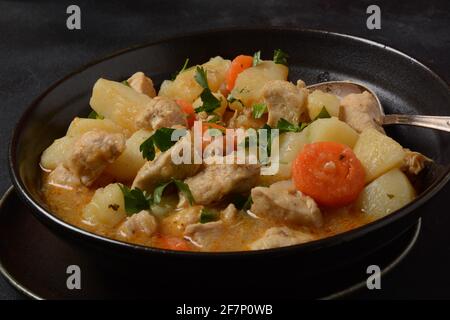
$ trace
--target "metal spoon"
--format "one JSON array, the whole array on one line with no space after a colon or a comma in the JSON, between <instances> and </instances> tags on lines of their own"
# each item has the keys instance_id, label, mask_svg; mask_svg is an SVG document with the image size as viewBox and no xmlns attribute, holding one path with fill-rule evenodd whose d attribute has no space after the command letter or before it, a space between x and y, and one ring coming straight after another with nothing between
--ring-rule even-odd
<instances>
[{"instance_id":1,"label":"metal spoon","mask_svg":"<svg viewBox=\"0 0 450 320\"><path fill-rule=\"evenodd\" d=\"M360 93L367 91L373 96L377 103L378 108L380 112L380 119L382 119L381 125L390 125L395 124L406 125L410 125L435 129L450 132L450 116L432 116L416 115L402 114L404 115L392 114L386 115L382 106L376 94L372 90L361 84L350 81L328 81L307 86L308 89L318 89L325 92L329 92L334 94L341 98L351 93Z\"/></svg>"}]
</instances>

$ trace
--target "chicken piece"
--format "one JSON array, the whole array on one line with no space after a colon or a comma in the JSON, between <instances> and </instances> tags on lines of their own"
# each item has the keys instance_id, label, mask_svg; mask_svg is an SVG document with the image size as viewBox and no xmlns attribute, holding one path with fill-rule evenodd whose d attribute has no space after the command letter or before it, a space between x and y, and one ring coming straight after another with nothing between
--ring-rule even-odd
<instances>
[{"instance_id":1,"label":"chicken piece","mask_svg":"<svg viewBox=\"0 0 450 320\"><path fill-rule=\"evenodd\" d=\"M145 94L150 97L152 98L156 96L156 92L154 88L153 81L142 72L136 72L136 73L132 75L128 80L127 78L127 82L131 88L140 93Z\"/></svg>"},{"instance_id":2,"label":"chicken piece","mask_svg":"<svg viewBox=\"0 0 450 320\"><path fill-rule=\"evenodd\" d=\"M71 173L78 177L82 184L88 186L92 184L101 174L107 165L115 161L125 149L125 136L119 133L110 133L99 130L92 130L85 133L78 138L74 145L72 152L69 156L64 165Z\"/></svg>"},{"instance_id":3,"label":"chicken piece","mask_svg":"<svg viewBox=\"0 0 450 320\"><path fill-rule=\"evenodd\" d=\"M182 236L186 228L190 225L198 223L200 218L201 211L203 207L195 205L191 206L185 208L170 215L162 220L162 227L163 233L175 235Z\"/></svg>"},{"instance_id":4,"label":"chicken piece","mask_svg":"<svg viewBox=\"0 0 450 320\"><path fill-rule=\"evenodd\" d=\"M146 162L138 172L133 182L132 187L137 188L151 192L160 183L168 181L172 178L179 179L184 179L189 176L194 175L200 170L202 164L195 164L193 160L195 150L193 142L191 144L190 133L179 140L176 144L166 151L159 153L153 161ZM188 161L177 164L172 160L172 153L178 155L181 150L189 150L190 147L191 155L190 161Z\"/></svg>"},{"instance_id":5,"label":"chicken piece","mask_svg":"<svg viewBox=\"0 0 450 320\"><path fill-rule=\"evenodd\" d=\"M219 163L207 164L204 169L194 176L188 178L184 181L189 187L196 203L199 204L206 205L219 200L231 192L239 193L247 191L256 185L259 179L260 171L260 165L256 164L235 164L237 163L227 164L224 159L222 164Z\"/></svg>"},{"instance_id":6,"label":"chicken piece","mask_svg":"<svg viewBox=\"0 0 450 320\"><path fill-rule=\"evenodd\" d=\"M157 229L157 222L154 216L147 210L143 210L131 216L126 219L118 229L118 234L125 238L129 238L138 233L142 234L146 236L151 236Z\"/></svg>"},{"instance_id":7,"label":"chicken piece","mask_svg":"<svg viewBox=\"0 0 450 320\"><path fill-rule=\"evenodd\" d=\"M279 120L282 118L294 124L298 124L301 120L302 115L306 109L305 103L307 98L308 91L304 88L299 88L290 82L281 80L274 80L266 83L262 89L262 93L268 110L268 119L267 124L272 127L276 127Z\"/></svg>"},{"instance_id":8,"label":"chicken piece","mask_svg":"<svg viewBox=\"0 0 450 320\"><path fill-rule=\"evenodd\" d=\"M405 156L403 161L402 170L403 171L411 175L418 175L425 167L427 163L431 162L433 161L429 158L418 152L415 152L405 148Z\"/></svg>"},{"instance_id":9,"label":"chicken piece","mask_svg":"<svg viewBox=\"0 0 450 320\"><path fill-rule=\"evenodd\" d=\"M382 115L377 106L377 102L373 95L366 91L359 94L354 93L346 95L341 101L341 111L339 118L345 122L358 132L362 132L365 128L373 128L384 134L385 134L384 130L380 124L382 123Z\"/></svg>"},{"instance_id":10,"label":"chicken piece","mask_svg":"<svg viewBox=\"0 0 450 320\"><path fill-rule=\"evenodd\" d=\"M256 119L253 117L252 112L252 108L243 108L245 109L235 111L233 116L230 119L228 123L228 127L231 128L241 128L246 129L251 128L258 129L263 127L265 123L265 119L264 118Z\"/></svg>"},{"instance_id":11,"label":"chicken piece","mask_svg":"<svg viewBox=\"0 0 450 320\"><path fill-rule=\"evenodd\" d=\"M287 227L274 227L267 230L261 238L257 240L250 244L250 250L258 250L289 246L307 242L314 240L313 236L307 233L295 230L290 229Z\"/></svg>"},{"instance_id":12,"label":"chicken piece","mask_svg":"<svg viewBox=\"0 0 450 320\"><path fill-rule=\"evenodd\" d=\"M62 164L60 164L49 174L48 179L48 184L51 185L67 189L74 189L75 187L79 187L81 184L79 177L76 176L72 173Z\"/></svg>"},{"instance_id":13,"label":"chicken piece","mask_svg":"<svg viewBox=\"0 0 450 320\"><path fill-rule=\"evenodd\" d=\"M225 209L220 212L220 219L224 222L228 224L229 224L235 221L237 217L238 211L234 204L230 203Z\"/></svg>"},{"instance_id":14,"label":"chicken piece","mask_svg":"<svg viewBox=\"0 0 450 320\"><path fill-rule=\"evenodd\" d=\"M224 232L225 228L223 221L217 221L205 223L198 223L187 226L184 233L184 237L195 245L202 248L206 247L212 244L219 239L223 232Z\"/></svg>"},{"instance_id":15,"label":"chicken piece","mask_svg":"<svg viewBox=\"0 0 450 320\"><path fill-rule=\"evenodd\" d=\"M138 128L150 130L156 130L160 128L178 126L176 125L186 126L186 114L182 110L180 106L172 99L165 97L154 97L151 101L140 114L137 115L136 120L136 125Z\"/></svg>"},{"instance_id":16,"label":"chicken piece","mask_svg":"<svg viewBox=\"0 0 450 320\"><path fill-rule=\"evenodd\" d=\"M310 197L305 195L298 191L290 180L273 183L270 187L256 187L251 190L251 195L253 203L249 210L257 216L269 218L283 222L288 222L318 227L322 226L322 214L315 201Z\"/></svg>"}]
</instances>

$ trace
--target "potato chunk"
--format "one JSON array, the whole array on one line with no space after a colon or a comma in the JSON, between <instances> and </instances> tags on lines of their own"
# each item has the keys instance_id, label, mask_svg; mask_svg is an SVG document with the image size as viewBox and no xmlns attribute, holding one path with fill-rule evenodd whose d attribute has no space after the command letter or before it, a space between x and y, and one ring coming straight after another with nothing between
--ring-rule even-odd
<instances>
[{"instance_id":1,"label":"potato chunk","mask_svg":"<svg viewBox=\"0 0 450 320\"><path fill-rule=\"evenodd\" d=\"M292 162L298 154L309 141L304 132L288 132L280 134L279 140L279 167L278 172L274 175L261 175L261 182L266 185L269 185L279 181L290 179L292 174Z\"/></svg>"},{"instance_id":2,"label":"potato chunk","mask_svg":"<svg viewBox=\"0 0 450 320\"><path fill-rule=\"evenodd\" d=\"M262 101L262 88L269 80L287 80L288 72L288 68L281 64L276 64L271 61L264 61L254 67L248 68L238 75L233 89L230 94L236 99L240 100L246 107L250 107L255 103ZM237 110L242 109L242 106L240 102L236 101L230 105L231 108Z\"/></svg>"},{"instance_id":3,"label":"potato chunk","mask_svg":"<svg viewBox=\"0 0 450 320\"><path fill-rule=\"evenodd\" d=\"M134 179L139 169L143 166L146 161L143 157L139 149L141 144L148 138L153 134L149 131L145 130L139 130L132 135L126 142L126 146L124 152L111 164L106 168L106 172L119 180L124 181L130 181Z\"/></svg>"},{"instance_id":4,"label":"potato chunk","mask_svg":"<svg viewBox=\"0 0 450 320\"><path fill-rule=\"evenodd\" d=\"M174 99L182 99L190 103L199 97L203 89L196 81L194 77L196 72L196 67L194 66L182 72L173 80L165 80L162 84L158 95L168 97ZM231 64L231 60L226 60L218 56L210 59L210 60L202 65L207 73L208 85L212 92L217 92L224 86L227 74Z\"/></svg>"},{"instance_id":5,"label":"potato chunk","mask_svg":"<svg viewBox=\"0 0 450 320\"><path fill-rule=\"evenodd\" d=\"M322 141L329 141L341 143L353 148L358 139L358 133L348 125L335 117L320 119L313 122L304 130L311 143Z\"/></svg>"},{"instance_id":6,"label":"potato chunk","mask_svg":"<svg viewBox=\"0 0 450 320\"><path fill-rule=\"evenodd\" d=\"M82 118L76 117L71 123L67 131L66 136L80 136L85 133L92 130L101 130L110 133L124 133L124 129L116 124L112 121L108 119L96 119Z\"/></svg>"},{"instance_id":7,"label":"potato chunk","mask_svg":"<svg viewBox=\"0 0 450 320\"><path fill-rule=\"evenodd\" d=\"M99 114L113 121L117 124L125 129L130 134L138 130L135 123L136 116L140 113L151 100L149 96L137 92L131 88L121 83L104 79L100 79L94 84L92 95L90 102L91 107Z\"/></svg>"},{"instance_id":8,"label":"potato chunk","mask_svg":"<svg viewBox=\"0 0 450 320\"><path fill-rule=\"evenodd\" d=\"M45 169L50 170L54 170L57 166L65 161L72 151L73 145L76 139L75 137L70 137L66 136L59 139L56 139L43 153L41 157L40 165Z\"/></svg>"},{"instance_id":9,"label":"potato chunk","mask_svg":"<svg viewBox=\"0 0 450 320\"><path fill-rule=\"evenodd\" d=\"M114 227L126 217L126 214L123 195L118 184L114 183L106 186L106 187L97 189L90 202L84 207L82 215L84 221L89 224L107 227Z\"/></svg>"},{"instance_id":10,"label":"potato chunk","mask_svg":"<svg viewBox=\"0 0 450 320\"><path fill-rule=\"evenodd\" d=\"M391 169L401 166L405 156L405 152L402 146L394 140L372 128L368 128L362 132L354 148L354 153L361 162L366 172L366 182L370 182Z\"/></svg>"},{"instance_id":11,"label":"potato chunk","mask_svg":"<svg viewBox=\"0 0 450 320\"><path fill-rule=\"evenodd\" d=\"M324 92L320 90L315 90L308 95L308 104L307 106L310 119L315 119L319 114L324 107L330 115L335 117L339 117L340 107L340 102L338 97L333 94Z\"/></svg>"},{"instance_id":12,"label":"potato chunk","mask_svg":"<svg viewBox=\"0 0 450 320\"><path fill-rule=\"evenodd\" d=\"M357 203L360 208L369 215L376 218L380 218L404 206L410 202L415 198L415 191L405 174L396 168L389 171L376 179L364 188L358 199Z\"/></svg>"}]
</instances>

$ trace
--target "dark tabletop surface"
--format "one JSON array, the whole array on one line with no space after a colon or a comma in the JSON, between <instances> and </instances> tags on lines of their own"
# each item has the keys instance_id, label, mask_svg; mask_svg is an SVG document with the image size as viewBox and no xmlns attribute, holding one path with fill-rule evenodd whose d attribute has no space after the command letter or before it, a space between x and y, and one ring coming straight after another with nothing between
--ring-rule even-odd
<instances>
[{"instance_id":1,"label":"dark tabletop surface","mask_svg":"<svg viewBox=\"0 0 450 320\"><path fill-rule=\"evenodd\" d=\"M333 1L329 0L315 1L242 1L77 1L0 1L0 193L5 192L10 185L7 163L7 148L12 130L20 115L30 101L54 82L68 73L91 61L128 46L151 41L182 33L230 27L252 27L281 26L320 29L350 34L377 41L400 50L416 58L433 69L449 83L450 79L450 6L448 1L376 1L381 9L381 30L368 30L366 26L366 9L373 1ZM362 297L385 298L450 298L450 211L446 202L450 195L449 185L433 200L433 208L423 219L423 226L419 241L409 256L382 281L382 290L372 293L363 293ZM66 27L66 8L71 4L80 5L82 18L82 30L70 32ZM15 299L22 298L0 275L0 299ZM441 106L447 109L450 116L450 106Z\"/></svg>"}]
</instances>

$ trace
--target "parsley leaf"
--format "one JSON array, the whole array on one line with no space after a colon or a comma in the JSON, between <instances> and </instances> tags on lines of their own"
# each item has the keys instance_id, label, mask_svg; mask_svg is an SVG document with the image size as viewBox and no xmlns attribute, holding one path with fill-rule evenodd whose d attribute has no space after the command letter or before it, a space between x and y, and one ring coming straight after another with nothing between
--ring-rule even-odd
<instances>
[{"instance_id":1,"label":"parsley leaf","mask_svg":"<svg viewBox=\"0 0 450 320\"><path fill-rule=\"evenodd\" d=\"M253 57L253 61L252 65L253 67L259 64L260 62L261 64L261 51L258 51L254 53Z\"/></svg>"},{"instance_id":2,"label":"parsley leaf","mask_svg":"<svg viewBox=\"0 0 450 320\"><path fill-rule=\"evenodd\" d=\"M130 87L130 86L127 80L122 80L124 81L120 82L126 86Z\"/></svg>"},{"instance_id":3,"label":"parsley leaf","mask_svg":"<svg viewBox=\"0 0 450 320\"><path fill-rule=\"evenodd\" d=\"M200 96L203 104L199 107L195 109L196 114L203 111L209 114L214 112L214 110L220 107L220 100L214 96L209 88L207 80L207 73L203 67L197 66L196 71L194 77L196 81L203 89L203 90Z\"/></svg>"},{"instance_id":4,"label":"parsley leaf","mask_svg":"<svg viewBox=\"0 0 450 320\"><path fill-rule=\"evenodd\" d=\"M195 200L192 194L188 185L182 181L181 180L173 179L173 181L180 192L182 192L184 195L188 200L190 205L192 205L195 201Z\"/></svg>"},{"instance_id":5,"label":"parsley leaf","mask_svg":"<svg viewBox=\"0 0 450 320\"><path fill-rule=\"evenodd\" d=\"M138 188L131 189L124 185L118 184L121 190L124 197L125 209L128 216L130 216L135 213L137 213L143 210L148 210L152 202L151 196L146 194L146 192Z\"/></svg>"},{"instance_id":6,"label":"parsley leaf","mask_svg":"<svg viewBox=\"0 0 450 320\"><path fill-rule=\"evenodd\" d=\"M179 71L174 74L173 75L171 80L174 81L177 76L186 70L189 63L189 58L186 58L184 63L180 71Z\"/></svg>"},{"instance_id":7,"label":"parsley leaf","mask_svg":"<svg viewBox=\"0 0 450 320\"><path fill-rule=\"evenodd\" d=\"M200 223L204 224L205 223L211 222L217 220L218 216L219 215L215 212L204 208L201 210L200 219Z\"/></svg>"},{"instance_id":8,"label":"parsley leaf","mask_svg":"<svg viewBox=\"0 0 450 320\"><path fill-rule=\"evenodd\" d=\"M252 107L252 114L255 119L258 119L262 117L263 115L267 110L267 105L263 103L257 103L259 104L254 104Z\"/></svg>"},{"instance_id":9,"label":"parsley leaf","mask_svg":"<svg viewBox=\"0 0 450 320\"><path fill-rule=\"evenodd\" d=\"M247 197L241 194L235 194L233 199L232 199L231 203L233 203L238 210L242 210L244 211L248 210L251 206L252 202L252 199L250 195Z\"/></svg>"},{"instance_id":10,"label":"parsley leaf","mask_svg":"<svg viewBox=\"0 0 450 320\"><path fill-rule=\"evenodd\" d=\"M158 205L161 201L163 193L166 188L167 187L173 183L177 188L180 192L182 192L192 206L194 199L190 190L189 186L185 183L183 181L172 178L172 179L166 182L161 183L154 189L153 196L153 203Z\"/></svg>"},{"instance_id":11,"label":"parsley leaf","mask_svg":"<svg viewBox=\"0 0 450 320\"><path fill-rule=\"evenodd\" d=\"M331 115L330 115L324 105L321 110L314 120L325 118L331 118Z\"/></svg>"},{"instance_id":12,"label":"parsley leaf","mask_svg":"<svg viewBox=\"0 0 450 320\"><path fill-rule=\"evenodd\" d=\"M275 49L274 52L273 61L277 64L282 64L287 66L288 65L287 58L289 58L289 56L284 52L280 49Z\"/></svg>"},{"instance_id":13,"label":"parsley leaf","mask_svg":"<svg viewBox=\"0 0 450 320\"><path fill-rule=\"evenodd\" d=\"M155 147L157 147L161 151L166 151L176 143L176 141L172 141L171 138L172 134L175 129L171 128L159 128L154 134L147 139L140 145L139 149L145 159L149 160L153 160L156 154Z\"/></svg>"},{"instance_id":14,"label":"parsley leaf","mask_svg":"<svg viewBox=\"0 0 450 320\"><path fill-rule=\"evenodd\" d=\"M95 110L93 110L89 113L88 118L91 119L104 119L104 117L103 116L98 114Z\"/></svg>"},{"instance_id":15,"label":"parsley leaf","mask_svg":"<svg viewBox=\"0 0 450 320\"><path fill-rule=\"evenodd\" d=\"M159 204L161 201L163 192L168 185L172 183L172 180L168 180L170 181L164 183L160 183L154 190L153 195L153 204Z\"/></svg>"},{"instance_id":16,"label":"parsley leaf","mask_svg":"<svg viewBox=\"0 0 450 320\"><path fill-rule=\"evenodd\" d=\"M209 86L207 80L207 73L203 67L199 66L197 66L195 76L194 74L194 78L199 85L204 89L209 89Z\"/></svg>"},{"instance_id":17,"label":"parsley leaf","mask_svg":"<svg viewBox=\"0 0 450 320\"><path fill-rule=\"evenodd\" d=\"M279 129L280 133L287 132L297 132L301 131L301 127L297 125L291 123L283 118L280 118L277 124L277 129Z\"/></svg>"},{"instance_id":18,"label":"parsley leaf","mask_svg":"<svg viewBox=\"0 0 450 320\"><path fill-rule=\"evenodd\" d=\"M201 94L200 96L203 103L202 106L199 107L195 109L195 113L198 113L203 111L209 114L213 113L216 108L220 107L220 100L215 97L211 92L209 88L205 88Z\"/></svg>"}]
</instances>

